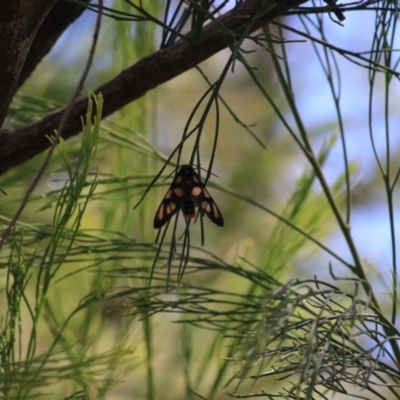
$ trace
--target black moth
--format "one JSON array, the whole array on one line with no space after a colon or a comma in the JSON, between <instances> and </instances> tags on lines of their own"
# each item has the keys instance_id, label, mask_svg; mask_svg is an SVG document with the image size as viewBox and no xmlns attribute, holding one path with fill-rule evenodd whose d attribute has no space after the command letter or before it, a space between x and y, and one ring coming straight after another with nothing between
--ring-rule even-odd
<instances>
[{"instance_id":1,"label":"black moth","mask_svg":"<svg viewBox=\"0 0 400 400\"><path fill-rule=\"evenodd\" d=\"M161 228L175 213L181 209L185 219L191 219L195 217L195 206L198 206L203 215L207 215L216 225L222 227L224 223L221 213L205 186L191 165L182 165L160 205L155 216L153 225L155 229Z\"/></svg>"}]
</instances>

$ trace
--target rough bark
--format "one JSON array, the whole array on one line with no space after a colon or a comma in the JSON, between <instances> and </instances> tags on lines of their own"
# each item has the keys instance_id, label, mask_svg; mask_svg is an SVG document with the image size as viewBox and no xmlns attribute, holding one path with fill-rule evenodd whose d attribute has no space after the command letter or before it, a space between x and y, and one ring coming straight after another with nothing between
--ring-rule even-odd
<instances>
[{"instance_id":1,"label":"rough bark","mask_svg":"<svg viewBox=\"0 0 400 400\"><path fill-rule=\"evenodd\" d=\"M25 61L33 40L44 19L57 0L15 0L11 1L4 1L0 3L0 76L0 92L2 96L0 103L0 126L2 125L13 97L17 89L20 77Z\"/></svg>"},{"instance_id":2,"label":"rough bark","mask_svg":"<svg viewBox=\"0 0 400 400\"><path fill-rule=\"evenodd\" d=\"M51 49L66 29L72 23L82 14L85 9L85 7L76 3L70 3L62 0L57 2L47 15L40 27L32 43L18 81L18 87L22 85L25 81L35 69L36 67ZM81 3L89 3L91 0L81 0Z\"/></svg>"}]
</instances>

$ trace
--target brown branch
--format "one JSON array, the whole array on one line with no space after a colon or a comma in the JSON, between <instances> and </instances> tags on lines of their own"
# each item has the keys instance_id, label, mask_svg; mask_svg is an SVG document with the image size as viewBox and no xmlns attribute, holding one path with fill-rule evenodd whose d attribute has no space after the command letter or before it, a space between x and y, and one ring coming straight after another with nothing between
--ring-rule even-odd
<instances>
[{"instance_id":1,"label":"brown branch","mask_svg":"<svg viewBox=\"0 0 400 400\"><path fill-rule=\"evenodd\" d=\"M104 98L103 118L108 116L134 100L140 98L148 91L190 69L228 46L233 37L221 29L221 24L238 35L242 34L244 27L249 27L249 20L254 19L251 29L252 32L293 7L298 6L307 0L281 0L279 8L267 11L261 16L263 0L249 0L241 3L234 9L219 18L218 22L213 22L204 27L202 34L203 40L197 45L184 40L179 41L170 47L160 50L149 56L144 58L107 83L94 91L102 93ZM50 146L50 142L45 136L53 134L65 109L61 108L48 114L41 119L22 128L13 131L7 130L0 131L0 174L38 154ZM72 108L63 130L63 138L66 139L81 132L81 122L80 117L86 113L87 99L83 98L75 102Z\"/></svg>"},{"instance_id":2,"label":"brown branch","mask_svg":"<svg viewBox=\"0 0 400 400\"><path fill-rule=\"evenodd\" d=\"M0 38L0 91L2 98L0 104L0 126L2 125L13 97L17 89L21 71L25 63L26 57L36 34L42 22L57 0L14 0L0 2Z\"/></svg>"},{"instance_id":3,"label":"brown branch","mask_svg":"<svg viewBox=\"0 0 400 400\"><path fill-rule=\"evenodd\" d=\"M50 11L44 20L35 37L30 48L24 65L19 78L18 87L21 86L34 70L39 63L52 48L58 39L72 22L73 23L83 12L85 10L84 3L89 3L90 0L81 0L82 5L75 3L71 3L61 0L59 0Z\"/></svg>"},{"instance_id":4,"label":"brown branch","mask_svg":"<svg viewBox=\"0 0 400 400\"><path fill-rule=\"evenodd\" d=\"M4 121L13 97L18 89L29 76L43 58L50 50L63 32L84 10L83 4L91 0L81 0L82 5L75 3L68 3L63 0L14 0L12 1L0 2L0 38L0 93L2 94L0 104L0 127Z\"/></svg>"}]
</instances>

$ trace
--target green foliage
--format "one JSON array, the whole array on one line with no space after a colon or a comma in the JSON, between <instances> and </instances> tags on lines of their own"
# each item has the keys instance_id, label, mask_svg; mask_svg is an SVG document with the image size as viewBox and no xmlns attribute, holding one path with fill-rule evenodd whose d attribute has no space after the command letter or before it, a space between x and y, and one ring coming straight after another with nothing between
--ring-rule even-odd
<instances>
[{"instance_id":1,"label":"green foliage","mask_svg":"<svg viewBox=\"0 0 400 400\"><path fill-rule=\"evenodd\" d=\"M40 224L34 225L19 223L15 226L8 239L8 244L2 253L0 264L4 272L3 315L1 322L1 392L6 399L37 397L44 394L43 390L47 386L69 381L77 383L86 390L95 382L97 388L108 388L115 384L115 377L109 373L109 367L129 356L123 343L109 350L90 354L93 339L89 330L90 322L94 322L94 310L89 311L89 302L62 307L68 297L59 292L62 282L74 273L82 273L88 266L66 273L65 266L69 263L79 264L79 244L82 234L80 230L83 216L96 188L98 179L94 177L89 184L88 178L96 151L100 126L102 106L101 95L95 96L91 94L82 136L81 147L75 159L71 161L66 145L62 139L57 147L66 177L52 204L53 220L51 224ZM78 334L73 333L77 315L80 316ZM96 105L96 115L93 115L93 101ZM45 345L41 336L44 332L46 339ZM87 336L80 336L86 328ZM100 278L88 278L94 282Z\"/></svg>"},{"instance_id":2,"label":"green foliage","mask_svg":"<svg viewBox=\"0 0 400 400\"><path fill-rule=\"evenodd\" d=\"M103 98L90 92L82 135L65 143L61 138L43 183L30 200L25 214L14 226L1 250L0 391L4 399L52 398L79 399L99 398L196 399L248 398L289 399L351 398L374 399L400 398L400 352L399 348L396 197L400 172L391 143L396 139L390 123L390 90L398 74L394 51L397 19L394 8L376 9L376 34L367 55L332 46L326 39L326 18L311 12L322 11L315 3L312 10L296 9L303 30L295 29L281 20L252 36L251 29L231 43L223 63L199 66L182 86L153 92L112 118L101 121ZM143 57L155 50L156 36L162 37L161 47L171 46L179 37L198 43L204 23L214 20L227 2L216 8L210 1L155 2L151 5L127 1L121 7L105 8L107 38L121 45L113 49L114 67L119 72L132 57ZM157 205L168 185L168 178L178 165L189 162L204 168L203 177L224 215L226 227L220 230L201 218L186 224L180 215L156 235L151 226ZM375 153L372 182L357 180L363 159L352 159L341 96L339 56L367 68L370 93L368 116L370 133L367 141ZM311 42L328 91L336 119L313 127L296 95L298 72L291 63L290 53L300 41L285 38L290 30ZM367 258L354 233L357 196L365 198L377 189L386 197L381 203L388 214L391 284L375 276L382 265ZM11 124L18 126L36 119L57 105L56 101L19 92L8 117ZM8 173L1 182L8 195L2 204L1 221L4 230L22 194L19 188L38 170L39 158L26 168ZM372 116L382 112L385 123L384 151L379 150ZM375 108L374 91L384 77L383 111ZM185 121L175 118L182 111L166 105L178 91ZM255 118L268 120L260 127L248 121L253 108L259 110ZM170 134L162 123L172 114L174 134ZM382 285L390 295L390 301L379 293ZM328 163L339 159L333 174ZM126 21L136 22L134 35ZM217 170L221 179L218 184L212 172ZM342 241L339 247L332 239L335 235ZM186 38L188 23L194 30ZM272 130L279 131L279 138L273 139ZM238 94L241 79L246 82ZM186 97L185 90L197 90ZM265 12L273 3L265 2Z\"/></svg>"}]
</instances>

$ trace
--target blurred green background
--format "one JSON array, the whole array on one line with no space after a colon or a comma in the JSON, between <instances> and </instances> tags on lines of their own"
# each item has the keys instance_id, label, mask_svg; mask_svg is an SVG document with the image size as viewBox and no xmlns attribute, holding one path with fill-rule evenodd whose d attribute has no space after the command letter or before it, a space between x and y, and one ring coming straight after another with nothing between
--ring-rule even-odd
<instances>
[{"instance_id":1,"label":"blurred green background","mask_svg":"<svg viewBox=\"0 0 400 400\"><path fill-rule=\"evenodd\" d=\"M152 179L181 140L189 116L209 86L197 69L192 69L124 108L103 122L96 154L88 181L98 173L98 185L80 223L80 231L102 236L102 230L115 232L113 254L118 254L117 240L123 237L133 241L131 249L124 241L120 259L114 255L95 266L100 243L93 239L93 256L80 256L79 251L59 268L46 298L53 306L54 320L64 321L92 290L107 292L106 301L95 302L68 321L63 340L70 345L68 360L88 359L103 354L97 373L85 381L84 365L80 366L81 379L94 397L113 399L167 399L200 398L187 389L188 384L205 398L228 398L223 392L225 383L238 367L227 367L222 360L229 354L234 341L220 333L173 322L190 317L190 313L179 316L165 312L144 320L148 309L130 316L129 304L133 295L121 296L123 288L147 285L149 275L122 272L152 267L152 259L141 255L133 242L153 245L157 233L152 226L155 212L173 177L164 180L175 168L170 164L138 207L134 208ZM232 265L246 261L284 282L294 277L329 278L329 262L337 274L347 274L346 267L329 254L277 219L269 210L285 217L344 259L349 259L350 253L319 184L311 178L312 168L282 121L286 121L296 132L298 122L288 104L269 49L248 41L242 46L249 52L244 55L258 81L254 80L239 60L226 76L220 94L233 113L220 104L219 116L213 109L206 119L200 145L201 168L209 169L217 121L219 125L218 144L208 188L223 214L225 226L221 229L204 218L205 245L202 250L200 220L190 226L191 256L205 257L203 250ZM318 61L313 41L284 29L286 45L276 44L276 52L291 72L291 88L302 123L316 153L330 153L321 163L324 175L344 214L346 210L345 166L349 169L351 186L351 224L354 240L381 294L390 289L391 282L387 275L392 247L385 193L368 134L368 71L333 53L326 57L331 61L333 84L329 85L326 72ZM69 100L82 70L91 44L95 13L87 11L66 33L21 89L14 101L8 124L18 126ZM93 90L159 47L161 31L151 22L134 23L104 17L94 63L86 85ZM67 178L60 155L56 154L20 221L32 225L53 225L54 201ZM335 24L324 14L324 34L333 45L361 51L372 39L374 27L363 12L348 14L343 27ZM11 218L42 160L42 155L4 174L0 183L7 193L0 205L2 217ZM252 282L207 269L184 275L184 281L191 284L242 294L252 290ZM79 379L57 379L57 375L49 381L49 398L64 398L81 388ZM225 50L198 66L211 82L217 80L232 52ZM378 133L384 122L384 113L378 106L373 109L378 153L384 162L388 161L384 135ZM53 335L48 318L38 322L36 352L45 351ZM322 32L312 31L312 19L289 16L279 21L316 37ZM243 384L251 393L264 388L271 392L283 386L281 381L272 380ZM26 350L30 326L28 312L24 306L21 316L21 354ZM400 136L391 134L392 153L388 162L396 172ZM66 142L72 163L80 149L82 134ZM163 14L165 2L158 0L146 5L149 12L159 17ZM189 162L195 141L190 139L184 144L180 164ZM128 3L113 1L107 6L127 12L133 12ZM157 264L155 284L166 284L157 277L167 275L166 265ZM180 215L176 234L181 243L185 225ZM341 133L347 139L348 160L343 159ZM390 124L398 122L397 111L389 109ZM273 98L281 118L267 100L266 92ZM360 27L369 24L372 30L360 37ZM202 106L192 122L192 129L203 114ZM250 127L258 142L233 116ZM27 296L34 298L35 287L28 285ZM271 25L271 34L280 35L279 27ZM48 239L43 239L35 250L45 247ZM339 99L336 105L333 99L332 85ZM396 208L394 228L398 230L398 212ZM170 227L165 240L169 241L172 234Z\"/></svg>"}]
</instances>

